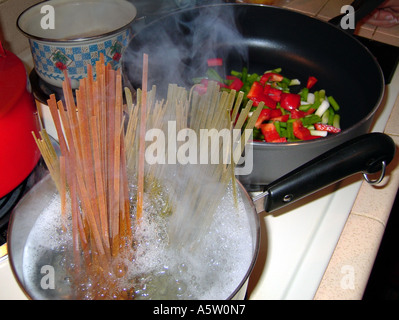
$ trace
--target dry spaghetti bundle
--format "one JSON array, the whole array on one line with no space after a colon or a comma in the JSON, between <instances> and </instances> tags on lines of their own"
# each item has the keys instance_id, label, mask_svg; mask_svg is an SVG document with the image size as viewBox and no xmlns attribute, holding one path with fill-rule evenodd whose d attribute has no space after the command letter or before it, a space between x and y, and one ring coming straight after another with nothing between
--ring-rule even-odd
<instances>
[{"instance_id":1,"label":"dry spaghetti bundle","mask_svg":"<svg viewBox=\"0 0 399 320\"><path fill-rule=\"evenodd\" d=\"M131 260L134 254L135 228L147 214L143 199L162 197L162 205L158 205L158 213L170 219L168 240L172 246L189 246L203 235L229 182L235 186L234 175L235 160L243 151L249 135L241 134L233 138L232 129L252 129L262 107L261 103L250 117L251 100L237 117L243 96L242 92L221 92L216 83L211 82L205 95L170 84L166 99L157 99L155 86L148 90L146 81L148 60L144 55L143 88L137 90L135 102L129 89L123 89L121 74L105 64L102 55L96 65L96 80L89 64L87 78L82 79L74 97L68 80L63 82L64 101L57 101L54 95L50 96L48 103L57 132L61 151L59 156L54 152L45 129L40 132L41 137L35 137L60 195L64 230L71 230L74 281L77 288L81 282L89 281L92 285L79 298L129 298L129 288L120 289L116 282L127 273L125 262ZM145 138L149 129L157 129L169 135L171 122L175 131L189 138L177 141L166 141L164 159L148 164L145 157L149 143ZM197 156L188 161L179 161L181 153L195 150ZM223 139L218 138L223 129L231 139L223 147ZM167 159L175 159L175 163L168 163ZM208 146L209 139L217 142ZM125 93L126 108L122 102ZM206 155L201 154L206 149Z\"/></svg>"},{"instance_id":2,"label":"dry spaghetti bundle","mask_svg":"<svg viewBox=\"0 0 399 320\"><path fill-rule=\"evenodd\" d=\"M95 278L101 283L103 274L117 274L121 268L120 257L127 254L132 237L124 139L123 121L122 82L120 73L104 65L103 56L97 64L97 79L93 79L92 69L88 65L88 77L80 81L79 89L75 91L76 103L68 79L63 84L64 101L56 101L55 95L51 95L48 103L57 132L61 151L59 158L52 152L45 132L41 132L42 139L36 139L60 194L62 211L64 218L64 230L67 226L66 211L70 212L73 237L73 255L76 271L84 267L86 276Z\"/></svg>"}]
</instances>

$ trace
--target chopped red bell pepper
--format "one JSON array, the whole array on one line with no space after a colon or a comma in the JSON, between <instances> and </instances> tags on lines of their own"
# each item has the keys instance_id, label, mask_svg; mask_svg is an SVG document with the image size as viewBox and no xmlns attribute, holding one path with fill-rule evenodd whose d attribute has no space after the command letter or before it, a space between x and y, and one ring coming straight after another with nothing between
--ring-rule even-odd
<instances>
[{"instance_id":1,"label":"chopped red bell pepper","mask_svg":"<svg viewBox=\"0 0 399 320\"><path fill-rule=\"evenodd\" d=\"M282 111L279 109L273 109L271 110L270 111L270 117L271 119L274 118L281 116L282 116Z\"/></svg>"},{"instance_id":2,"label":"chopped red bell pepper","mask_svg":"<svg viewBox=\"0 0 399 320\"><path fill-rule=\"evenodd\" d=\"M313 113L317 110L313 108L309 108L308 111L305 112L305 116L313 114Z\"/></svg>"},{"instance_id":3,"label":"chopped red bell pepper","mask_svg":"<svg viewBox=\"0 0 399 320\"><path fill-rule=\"evenodd\" d=\"M262 101L263 101L265 105L273 109L275 109L277 105L277 102L270 98L266 95L264 93L264 88L261 84L260 82L255 81L252 85L247 97L254 102L253 105L256 106Z\"/></svg>"},{"instance_id":4,"label":"chopped red bell pepper","mask_svg":"<svg viewBox=\"0 0 399 320\"><path fill-rule=\"evenodd\" d=\"M235 76L227 76L227 80L233 80L232 83L226 88L238 91L242 88L244 84L243 84L242 80Z\"/></svg>"},{"instance_id":5,"label":"chopped red bell pepper","mask_svg":"<svg viewBox=\"0 0 399 320\"><path fill-rule=\"evenodd\" d=\"M209 67L222 66L223 64L223 59L221 58L211 58L207 60L207 63Z\"/></svg>"},{"instance_id":6,"label":"chopped red bell pepper","mask_svg":"<svg viewBox=\"0 0 399 320\"><path fill-rule=\"evenodd\" d=\"M309 89L313 87L318 80L318 79L312 76L311 75L308 79L306 88L307 87Z\"/></svg>"},{"instance_id":7,"label":"chopped red bell pepper","mask_svg":"<svg viewBox=\"0 0 399 320\"><path fill-rule=\"evenodd\" d=\"M338 133L342 130L340 128L334 127L335 126L319 123L315 123L317 124L314 124L315 129L321 131L326 131L332 133Z\"/></svg>"},{"instance_id":8,"label":"chopped red bell pepper","mask_svg":"<svg viewBox=\"0 0 399 320\"><path fill-rule=\"evenodd\" d=\"M323 138L321 136L311 135L309 136L305 139L306 141L311 140L313 140Z\"/></svg>"},{"instance_id":9,"label":"chopped red bell pepper","mask_svg":"<svg viewBox=\"0 0 399 320\"><path fill-rule=\"evenodd\" d=\"M300 120L295 120L297 121L293 122L293 132L295 137L301 140L309 140L311 136L310 130L303 126L302 121Z\"/></svg>"},{"instance_id":10,"label":"chopped red bell pepper","mask_svg":"<svg viewBox=\"0 0 399 320\"><path fill-rule=\"evenodd\" d=\"M252 85L250 90L247 96L250 100L251 99L255 97L262 96L264 88L263 87L259 82L255 81Z\"/></svg>"},{"instance_id":11,"label":"chopped red bell pepper","mask_svg":"<svg viewBox=\"0 0 399 320\"><path fill-rule=\"evenodd\" d=\"M302 118L306 116L305 112L297 109L293 109L292 111L291 109L291 118L294 119L298 119Z\"/></svg>"},{"instance_id":12,"label":"chopped red bell pepper","mask_svg":"<svg viewBox=\"0 0 399 320\"><path fill-rule=\"evenodd\" d=\"M272 142L275 143L280 143L287 142L287 138L283 137L281 137L281 138L273 140Z\"/></svg>"},{"instance_id":13,"label":"chopped red bell pepper","mask_svg":"<svg viewBox=\"0 0 399 320\"><path fill-rule=\"evenodd\" d=\"M266 85L264 89L264 94L268 96L272 99L276 101L277 102L279 102L281 98L282 90L280 90L276 88L274 88L270 85Z\"/></svg>"},{"instance_id":14,"label":"chopped red bell pepper","mask_svg":"<svg viewBox=\"0 0 399 320\"><path fill-rule=\"evenodd\" d=\"M265 105L266 106L270 108L275 109L277 107L277 103L276 101L272 99L267 96L264 95L261 99L260 101L263 101Z\"/></svg>"},{"instance_id":15,"label":"chopped red bell pepper","mask_svg":"<svg viewBox=\"0 0 399 320\"><path fill-rule=\"evenodd\" d=\"M260 127L262 133L264 137L266 142L273 142L277 140L281 139L281 138L278 132L273 123L265 123L267 124L262 124Z\"/></svg>"},{"instance_id":16,"label":"chopped red bell pepper","mask_svg":"<svg viewBox=\"0 0 399 320\"><path fill-rule=\"evenodd\" d=\"M260 80L260 83L263 85L267 84L265 83L270 81L275 82L279 82L283 80L285 78L281 75L276 73L269 72L264 74L263 74Z\"/></svg>"},{"instance_id":17,"label":"chopped red bell pepper","mask_svg":"<svg viewBox=\"0 0 399 320\"><path fill-rule=\"evenodd\" d=\"M280 109L271 109L265 108L264 110L263 108L255 124L255 128L259 128L264 121L266 121L282 116L282 113ZM288 121L288 118L287 119Z\"/></svg>"},{"instance_id":18,"label":"chopped red bell pepper","mask_svg":"<svg viewBox=\"0 0 399 320\"><path fill-rule=\"evenodd\" d=\"M301 96L298 94L288 93L284 93L284 91L281 95L281 99L280 101L281 107L289 111L291 111L298 108L300 106L301 100Z\"/></svg>"},{"instance_id":19,"label":"chopped red bell pepper","mask_svg":"<svg viewBox=\"0 0 399 320\"><path fill-rule=\"evenodd\" d=\"M265 121L269 120L270 118L270 113L268 112L272 109L262 109L262 110L255 124L255 127L259 129L261 124Z\"/></svg>"}]
</instances>

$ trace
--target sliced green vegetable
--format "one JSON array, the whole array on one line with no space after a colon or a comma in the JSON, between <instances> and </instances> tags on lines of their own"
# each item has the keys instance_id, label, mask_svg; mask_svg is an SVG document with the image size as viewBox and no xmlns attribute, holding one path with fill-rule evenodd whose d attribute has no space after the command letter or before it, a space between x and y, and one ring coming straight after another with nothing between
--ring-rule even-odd
<instances>
[{"instance_id":1,"label":"sliced green vegetable","mask_svg":"<svg viewBox=\"0 0 399 320\"><path fill-rule=\"evenodd\" d=\"M327 98L330 104L333 108L335 112L339 111L340 109L340 107L336 101L333 96L330 96Z\"/></svg>"}]
</instances>

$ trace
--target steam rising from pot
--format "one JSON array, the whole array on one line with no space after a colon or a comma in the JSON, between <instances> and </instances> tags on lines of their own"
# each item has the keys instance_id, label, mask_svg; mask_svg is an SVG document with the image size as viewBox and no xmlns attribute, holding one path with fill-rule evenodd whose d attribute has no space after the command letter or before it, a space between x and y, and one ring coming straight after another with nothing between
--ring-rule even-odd
<instances>
[{"instance_id":1,"label":"steam rising from pot","mask_svg":"<svg viewBox=\"0 0 399 320\"><path fill-rule=\"evenodd\" d=\"M192 79L204 75L207 69L207 58L222 58L225 62L233 59L238 68L242 67L247 55L246 49L240 40L242 36L236 26L233 6L216 6L202 6L197 9L183 10L163 17L146 25L141 29L136 25L136 33L130 45L124 54L124 64L125 72L135 88L141 87L142 59L144 53L149 54L149 86L157 85L158 94L165 95L167 84L174 83L187 88L192 87ZM231 71L220 69L221 76ZM232 43L237 43L232 52L231 46ZM157 27L153 27L154 22Z\"/></svg>"}]
</instances>

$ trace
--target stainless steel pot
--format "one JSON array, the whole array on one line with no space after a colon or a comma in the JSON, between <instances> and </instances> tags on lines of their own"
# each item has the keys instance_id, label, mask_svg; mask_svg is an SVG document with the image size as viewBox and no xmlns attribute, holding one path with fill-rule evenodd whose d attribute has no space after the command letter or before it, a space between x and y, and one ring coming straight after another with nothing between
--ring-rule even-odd
<instances>
[{"instance_id":1,"label":"stainless steel pot","mask_svg":"<svg viewBox=\"0 0 399 320\"><path fill-rule=\"evenodd\" d=\"M324 187L358 172L365 174L375 173L382 169L384 173L385 167L392 161L396 148L394 142L389 136L379 133L371 133L351 140L313 160L274 182L267 187L265 192L252 199L242 185L238 184L238 189L245 209L245 213L248 219L250 236L252 241L252 257L244 276L239 280L239 284L229 295L228 299L243 299L245 296L248 280L255 264L259 248L260 227L258 213L264 211L270 212L296 201ZM50 290L42 288L40 269L43 266L57 263L59 252L48 250L48 255L44 255L39 265L32 265L31 267L37 275L36 281L29 280L24 271L24 266L30 263L26 260L32 247L27 246L27 239L35 225L36 221L56 193L56 188L49 175L48 176L29 192L17 206L13 212L10 223L8 244L9 256L13 273L24 292L32 299L67 299L73 297L73 287L65 285L66 277L62 271L55 275L55 284L54 289Z\"/></svg>"}]
</instances>

